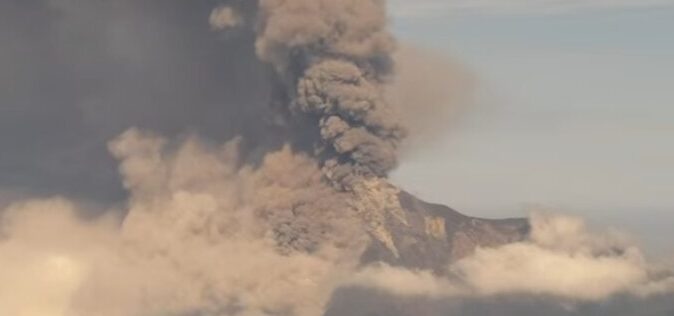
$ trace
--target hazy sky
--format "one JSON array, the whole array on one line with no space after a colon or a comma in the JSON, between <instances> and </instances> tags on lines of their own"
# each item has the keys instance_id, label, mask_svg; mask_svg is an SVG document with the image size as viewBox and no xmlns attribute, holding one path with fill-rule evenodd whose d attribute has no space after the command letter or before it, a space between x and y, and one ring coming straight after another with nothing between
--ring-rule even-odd
<instances>
[{"instance_id":1,"label":"hazy sky","mask_svg":"<svg viewBox=\"0 0 674 316\"><path fill-rule=\"evenodd\" d=\"M407 157L394 177L405 188L432 201L445 203L468 213L485 216L521 215L533 206L540 205L565 212L585 214L593 220L629 229L655 249L670 248L674 233L670 232L674 217L674 55L674 0L628 1L476 0L466 1L425 0L419 1L393 0L392 5L396 33L405 41L440 51L469 67L478 79L478 104L442 133L442 139Z\"/></svg>"}]
</instances>

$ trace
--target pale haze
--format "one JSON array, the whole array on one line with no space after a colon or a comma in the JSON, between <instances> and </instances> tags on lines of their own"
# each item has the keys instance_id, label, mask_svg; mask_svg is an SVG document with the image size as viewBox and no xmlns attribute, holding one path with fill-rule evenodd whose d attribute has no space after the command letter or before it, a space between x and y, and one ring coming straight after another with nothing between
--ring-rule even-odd
<instances>
[{"instance_id":1,"label":"pale haze","mask_svg":"<svg viewBox=\"0 0 674 316\"><path fill-rule=\"evenodd\" d=\"M674 76L674 1L441 1L393 1L395 30L404 41L435 50L468 68L475 78L476 101L454 123L443 128L439 139L408 156L394 176L397 182L413 192L433 201L447 204L471 214L494 217L523 215L532 208L544 208L583 215L594 221L629 230L656 252L667 250L672 253L670 224L674 221L674 148L670 145L674 135L674 94L671 89Z\"/></svg>"}]
</instances>

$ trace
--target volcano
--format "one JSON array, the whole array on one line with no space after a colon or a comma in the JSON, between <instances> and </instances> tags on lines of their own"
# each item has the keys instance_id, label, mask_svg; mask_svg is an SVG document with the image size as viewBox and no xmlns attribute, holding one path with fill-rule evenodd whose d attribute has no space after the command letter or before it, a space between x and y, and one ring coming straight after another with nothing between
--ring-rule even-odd
<instances>
[{"instance_id":1,"label":"volcano","mask_svg":"<svg viewBox=\"0 0 674 316\"><path fill-rule=\"evenodd\" d=\"M506 244L524 240L528 236L530 229L528 220L523 218L495 219L486 219L470 217L444 205L428 203L405 191L401 191L398 196L403 212L403 216L388 216L385 225L392 239L394 248L374 238L361 259L363 263L384 262L394 266L399 266L408 268L432 270L441 273L448 264L470 255L479 247L496 247Z\"/></svg>"}]
</instances>

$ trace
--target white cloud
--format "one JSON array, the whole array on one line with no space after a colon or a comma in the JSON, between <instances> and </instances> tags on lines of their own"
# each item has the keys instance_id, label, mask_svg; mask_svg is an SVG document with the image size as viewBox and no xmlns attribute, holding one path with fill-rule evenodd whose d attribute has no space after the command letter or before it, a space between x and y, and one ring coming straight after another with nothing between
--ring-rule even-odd
<instances>
[{"instance_id":1,"label":"white cloud","mask_svg":"<svg viewBox=\"0 0 674 316\"><path fill-rule=\"evenodd\" d=\"M422 0L418 1L400 0L390 0L392 16L406 18L432 16L454 12L459 13L504 14L556 14L572 12L582 10L596 10L616 8L674 6L674 0Z\"/></svg>"},{"instance_id":2,"label":"white cloud","mask_svg":"<svg viewBox=\"0 0 674 316\"><path fill-rule=\"evenodd\" d=\"M381 265L367 268L355 276L352 282L357 285L379 289L401 296L446 297L489 297L508 294L541 295L581 302L601 302L619 294L628 294L638 297L671 293L674 288L674 278L668 273L644 259L639 249L629 244L622 236L611 233L590 233L581 219L570 217L546 214L534 214L531 219L532 227L531 240L506 245L502 247L478 249L476 253L450 266L451 278L439 277L428 271L413 271Z\"/></svg>"}]
</instances>

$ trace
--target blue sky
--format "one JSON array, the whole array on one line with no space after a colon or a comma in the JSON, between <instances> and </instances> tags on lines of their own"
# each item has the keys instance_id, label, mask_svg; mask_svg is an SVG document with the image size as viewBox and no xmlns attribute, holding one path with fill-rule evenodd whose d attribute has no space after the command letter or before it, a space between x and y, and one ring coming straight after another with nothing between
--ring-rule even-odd
<instances>
[{"instance_id":1,"label":"blue sky","mask_svg":"<svg viewBox=\"0 0 674 316\"><path fill-rule=\"evenodd\" d=\"M633 0L419 0L393 0L391 7L395 31L404 42L438 51L465 65L477 78L476 104L442 133L440 138L406 158L393 178L404 187L432 201L445 203L472 214L492 217L521 215L537 206L570 213L582 214L594 221L625 228L634 232L654 249L672 248L674 211L674 0L639 1Z\"/></svg>"}]
</instances>

